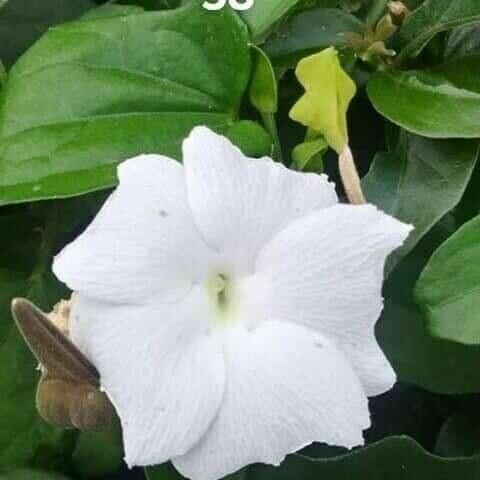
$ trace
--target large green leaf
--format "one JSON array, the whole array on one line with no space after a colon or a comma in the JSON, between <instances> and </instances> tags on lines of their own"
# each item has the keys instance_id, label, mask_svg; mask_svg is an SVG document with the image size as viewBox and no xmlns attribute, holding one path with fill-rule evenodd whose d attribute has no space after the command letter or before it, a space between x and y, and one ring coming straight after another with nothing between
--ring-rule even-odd
<instances>
[{"instance_id":1,"label":"large green leaf","mask_svg":"<svg viewBox=\"0 0 480 480\"><path fill-rule=\"evenodd\" d=\"M385 304L381 318L377 325L376 331L379 342L393 366L400 380L418 385L430 391L443 394L460 394L480 392L480 347L468 346L435 338L427 331L426 320L413 300L413 292L414 286L422 270L436 247L457 227L450 224L453 216L449 216L434 228L400 264L388 279L384 287Z\"/></svg>"},{"instance_id":2,"label":"large green leaf","mask_svg":"<svg viewBox=\"0 0 480 480\"><path fill-rule=\"evenodd\" d=\"M480 2L477 0L426 0L418 9L408 16L399 33L400 38L403 48L400 53L399 61L418 55L428 42L438 33L458 26L471 24L480 21Z\"/></svg>"},{"instance_id":3,"label":"large green leaf","mask_svg":"<svg viewBox=\"0 0 480 480\"><path fill-rule=\"evenodd\" d=\"M370 79L367 88L369 96L375 108L385 117L409 131L428 137L437 138L480 138L480 75L480 56L469 56L443 65L435 69L423 71L397 71L379 72Z\"/></svg>"},{"instance_id":4,"label":"large green leaf","mask_svg":"<svg viewBox=\"0 0 480 480\"><path fill-rule=\"evenodd\" d=\"M413 440L407 437L390 437L390 438L343 455L316 459L297 454L291 455L278 467L272 467L264 465L256 465L249 467L241 472L228 478L230 480L290 480L294 479L309 480L316 480L323 478L330 480L352 480L357 478L359 471L367 480L411 480L431 478L437 480L476 480L480 469L480 456L469 458L445 459L430 454ZM179 480L183 477L176 473L170 465L148 469L148 480Z\"/></svg>"},{"instance_id":5,"label":"large green leaf","mask_svg":"<svg viewBox=\"0 0 480 480\"><path fill-rule=\"evenodd\" d=\"M403 246L390 256L388 266L390 271L445 214L454 208L460 201L469 182L478 157L479 145L477 140L433 140L402 132L395 150L377 155L368 174L363 181L363 185L367 199L387 212L406 223L412 224L415 228L411 233Z\"/></svg>"},{"instance_id":6,"label":"large green leaf","mask_svg":"<svg viewBox=\"0 0 480 480\"><path fill-rule=\"evenodd\" d=\"M9 0L0 11L0 59L9 67L38 37L50 27L59 23L75 19L94 6L93 0L43 0L39 1L25 0Z\"/></svg>"},{"instance_id":7,"label":"large green leaf","mask_svg":"<svg viewBox=\"0 0 480 480\"><path fill-rule=\"evenodd\" d=\"M165 12L150 12L80 21L53 29L40 40L12 69L3 94L0 115L0 203L73 195L113 185L115 181L115 166L121 160L145 152L158 152L179 158L182 140L196 124L205 124L225 134L234 125L241 100L250 76L250 57L247 28L230 8L212 14L199 6L197 1L176 10Z\"/></svg>"},{"instance_id":8,"label":"large green leaf","mask_svg":"<svg viewBox=\"0 0 480 480\"><path fill-rule=\"evenodd\" d=\"M353 32L361 35L363 28L363 23L354 16L339 9L325 8L318 8L311 10L303 11L293 16L269 38L264 46L265 50L277 65L295 66L298 60L302 57L331 46L341 49L347 46L348 40L346 33Z\"/></svg>"},{"instance_id":9,"label":"large green leaf","mask_svg":"<svg viewBox=\"0 0 480 480\"><path fill-rule=\"evenodd\" d=\"M432 335L445 339L467 344L480 346L480 215L466 224L451 237L435 252L416 285L415 294L416 300L427 316L429 329Z\"/></svg>"},{"instance_id":10,"label":"large green leaf","mask_svg":"<svg viewBox=\"0 0 480 480\"><path fill-rule=\"evenodd\" d=\"M391 437L385 440L342 456L330 458L313 459L300 455L293 455L287 458L280 468L264 466L257 466L252 468L247 475L247 480L290 480L294 479L311 480L327 479L332 480L352 480L360 478L371 480L418 480L423 479L446 480L477 480L480 473L480 456L469 458L445 459L429 454L413 440L407 437Z\"/></svg>"}]
</instances>

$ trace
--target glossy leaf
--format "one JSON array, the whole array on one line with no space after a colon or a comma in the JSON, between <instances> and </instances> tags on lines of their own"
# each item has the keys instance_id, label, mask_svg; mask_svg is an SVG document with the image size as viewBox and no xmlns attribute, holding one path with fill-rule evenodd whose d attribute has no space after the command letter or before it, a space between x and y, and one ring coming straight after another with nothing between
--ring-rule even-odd
<instances>
[{"instance_id":1,"label":"glossy leaf","mask_svg":"<svg viewBox=\"0 0 480 480\"><path fill-rule=\"evenodd\" d=\"M299 0L269 0L267 1L257 0L252 8L241 13L243 19L247 24L253 38L257 43L261 43L268 35L268 34L275 25L279 21L301 1Z\"/></svg>"},{"instance_id":2,"label":"glossy leaf","mask_svg":"<svg viewBox=\"0 0 480 480\"><path fill-rule=\"evenodd\" d=\"M94 0L43 0L39 1L23 0L9 0L0 11L0 58L9 68L19 56L44 32L51 26L78 18L85 12L95 6Z\"/></svg>"},{"instance_id":3,"label":"glossy leaf","mask_svg":"<svg viewBox=\"0 0 480 480\"><path fill-rule=\"evenodd\" d=\"M415 249L412 253L405 258L390 276L384 287L385 303L381 318L376 327L376 332L379 342L397 373L399 380L417 385L432 392L444 394L462 394L480 392L480 386L480 347L468 346L432 337L428 331L426 319L415 303L413 297L413 288L422 270L436 247L450 235L455 226L451 221L451 216L436 226Z\"/></svg>"},{"instance_id":4,"label":"glossy leaf","mask_svg":"<svg viewBox=\"0 0 480 480\"><path fill-rule=\"evenodd\" d=\"M389 258L388 272L402 259L441 218L459 203L466 189L477 161L479 146L476 140L432 140L402 132L395 150L377 155L368 174L363 181L364 191L368 201L373 203L400 220L415 227L402 247L394 252Z\"/></svg>"},{"instance_id":5,"label":"glossy leaf","mask_svg":"<svg viewBox=\"0 0 480 480\"><path fill-rule=\"evenodd\" d=\"M78 194L111 186L116 182L115 166L122 160L140 153L158 152L179 158L181 142L195 125L204 124L225 134L234 123L250 74L250 54L246 27L230 8L212 15L195 2L169 12L151 12L80 21L51 30L11 70L2 98L2 108L0 112L0 204ZM61 83L61 88L51 88Z\"/></svg>"},{"instance_id":6,"label":"glossy leaf","mask_svg":"<svg viewBox=\"0 0 480 480\"><path fill-rule=\"evenodd\" d=\"M241 148L244 154L251 157L260 157L266 155L271 155L272 149L272 139L265 129L256 122L249 120L242 120L237 122L236 122L225 132L225 136Z\"/></svg>"},{"instance_id":7,"label":"glossy leaf","mask_svg":"<svg viewBox=\"0 0 480 480\"><path fill-rule=\"evenodd\" d=\"M425 46L436 34L453 28L458 26L471 24L480 21L480 3L476 0L426 0L418 9L408 16L399 33L400 38L403 48L400 53L399 61L418 55Z\"/></svg>"},{"instance_id":8,"label":"glossy leaf","mask_svg":"<svg viewBox=\"0 0 480 480\"><path fill-rule=\"evenodd\" d=\"M379 72L372 77L367 87L369 96L375 108L389 120L411 132L428 137L437 138L480 138L480 78L478 74L480 70L480 56L471 56L450 62L435 69L422 71L397 71Z\"/></svg>"},{"instance_id":9,"label":"glossy leaf","mask_svg":"<svg viewBox=\"0 0 480 480\"><path fill-rule=\"evenodd\" d=\"M416 285L415 292L416 300L427 316L429 329L432 335L449 340L467 344L480 346L480 215L462 227L435 252Z\"/></svg>"},{"instance_id":10,"label":"glossy leaf","mask_svg":"<svg viewBox=\"0 0 480 480\"><path fill-rule=\"evenodd\" d=\"M428 453L414 441L407 437L391 437L385 440L342 456L325 459L312 459L299 455L293 455L287 458L280 468L264 466L253 467L248 476L249 479L274 480L289 480L293 479L316 480L323 478L330 480L346 480L357 478L360 471L362 477L372 480L407 480L431 478L437 480L477 480L480 469L480 456L466 459L460 459L446 460Z\"/></svg>"},{"instance_id":11,"label":"glossy leaf","mask_svg":"<svg viewBox=\"0 0 480 480\"><path fill-rule=\"evenodd\" d=\"M446 43L444 55L446 60L454 60L469 55L480 55L480 23L456 28L450 34Z\"/></svg>"},{"instance_id":12,"label":"glossy leaf","mask_svg":"<svg viewBox=\"0 0 480 480\"><path fill-rule=\"evenodd\" d=\"M249 89L249 96L252 104L260 113L276 113L278 106L278 96L276 76L272 65L268 57L260 48L253 46L252 49L253 59L253 70L252 77Z\"/></svg>"},{"instance_id":13,"label":"glossy leaf","mask_svg":"<svg viewBox=\"0 0 480 480\"><path fill-rule=\"evenodd\" d=\"M305 93L289 112L291 118L323 136L327 143L340 154L348 142L347 120L346 116L349 105L356 92L356 85L343 69L338 58L338 52L333 48L329 48L319 53L302 59L297 66L296 74L305 91Z\"/></svg>"},{"instance_id":14,"label":"glossy leaf","mask_svg":"<svg viewBox=\"0 0 480 480\"><path fill-rule=\"evenodd\" d=\"M88 21L96 19L120 17L128 15L135 14L143 13L144 9L137 5L119 5L112 3L107 3L100 6L89 11L81 17L81 20Z\"/></svg>"},{"instance_id":15,"label":"glossy leaf","mask_svg":"<svg viewBox=\"0 0 480 480\"><path fill-rule=\"evenodd\" d=\"M348 46L348 33L363 34L363 23L354 16L339 9L327 8L317 8L298 13L292 17L269 37L263 48L276 64L292 67L296 65L297 61L302 57L331 46L335 47L340 50Z\"/></svg>"}]
</instances>

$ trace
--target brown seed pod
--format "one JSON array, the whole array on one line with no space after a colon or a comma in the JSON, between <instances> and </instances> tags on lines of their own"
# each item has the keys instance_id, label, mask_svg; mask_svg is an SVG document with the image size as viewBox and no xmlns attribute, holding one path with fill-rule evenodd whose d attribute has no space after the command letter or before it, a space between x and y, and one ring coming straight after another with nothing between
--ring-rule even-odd
<instances>
[{"instance_id":1,"label":"brown seed pod","mask_svg":"<svg viewBox=\"0 0 480 480\"><path fill-rule=\"evenodd\" d=\"M12 303L12 312L18 327L27 344L41 365L42 373L37 389L36 404L38 412L46 421L57 426L77 428L81 430L98 432L109 429L115 417L115 410L105 394L99 390L99 375L96 369L68 338L54 325L45 314L29 301L24 299L15 299Z\"/></svg>"}]
</instances>

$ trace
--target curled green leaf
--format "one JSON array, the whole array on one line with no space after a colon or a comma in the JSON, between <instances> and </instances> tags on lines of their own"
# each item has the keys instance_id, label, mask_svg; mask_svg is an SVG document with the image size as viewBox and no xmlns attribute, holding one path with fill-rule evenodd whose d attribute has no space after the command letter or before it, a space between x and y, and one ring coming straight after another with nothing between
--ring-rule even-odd
<instances>
[{"instance_id":1,"label":"curled green leaf","mask_svg":"<svg viewBox=\"0 0 480 480\"><path fill-rule=\"evenodd\" d=\"M292 152L292 158L296 169L302 171L319 173L323 171L323 156L328 149L328 145L326 141L323 137L308 140L296 146Z\"/></svg>"},{"instance_id":2,"label":"curled green leaf","mask_svg":"<svg viewBox=\"0 0 480 480\"><path fill-rule=\"evenodd\" d=\"M252 45L252 53L254 65L252 77L249 90L249 95L251 103L260 113L274 113L277 111L278 103L277 81L273 67L267 55L258 47Z\"/></svg>"}]
</instances>

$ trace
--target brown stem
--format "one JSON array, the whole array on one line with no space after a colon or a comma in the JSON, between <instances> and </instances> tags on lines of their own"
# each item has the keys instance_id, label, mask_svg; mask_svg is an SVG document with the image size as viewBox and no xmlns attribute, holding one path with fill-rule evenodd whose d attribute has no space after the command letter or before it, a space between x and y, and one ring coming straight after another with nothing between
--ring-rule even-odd
<instances>
[{"instance_id":1,"label":"brown stem","mask_svg":"<svg viewBox=\"0 0 480 480\"><path fill-rule=\"evenodd\" d=\"M347 197L351 204L358 205L366 203L365 197L362 190L359 174L355 165L352 153L348 145L347 145L343 151L339 156L339 167L340 173Z\"/></svg>"}]
</instances>

